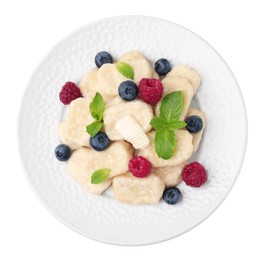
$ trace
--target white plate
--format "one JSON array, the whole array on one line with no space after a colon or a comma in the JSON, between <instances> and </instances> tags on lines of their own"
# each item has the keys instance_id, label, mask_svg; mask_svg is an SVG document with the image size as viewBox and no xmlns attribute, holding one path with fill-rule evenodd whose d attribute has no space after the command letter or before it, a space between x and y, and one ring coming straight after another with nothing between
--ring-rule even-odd
<instances>
[{"instance_id":1,"label":"white plate","mask_svg":"<svg viewBox=\"0 0 267 260\"><path fill-rule=\"evenodd\" d=\"M37 195L43 203L55 216L72 229L90 238L109 243L124 245L139 245L155 243L169 239L184 233L203 221L220 205L231 189L239 173L246 149L247 131L246 113L241 93L237 83L231 71L225 62L213 48L197 35L178 25L155 18L135 16L125 16L102 20L81 28L71 34L58 44L46 57L37 69L29 82L22 104L19 122L19 138L21 154L28 178ZM196 101L200 108L206 112L208 125L199 151L196 156L197 160L204 164L208 171L208 182L201 188L191 188L183 184L179 185L183 195L183 201L173 207L162 202L155 206L134 206L122 204L112 199L109 191L102 196L94 196L84 191L71 178L66 171L65 163L61 163L55 159L54 148L59 143L55 128L62 119L64 112L64 106L58 101L58 94L65 81L71 81L78 82L87 71L94 66L94 55L101 50L108 50L115 59L125 52L131 50L141 50L152 62L162 57L168 58L172 64L187 64L196 69L201 76L202 84L196 96Z\"/></svg>"}]
</instances>

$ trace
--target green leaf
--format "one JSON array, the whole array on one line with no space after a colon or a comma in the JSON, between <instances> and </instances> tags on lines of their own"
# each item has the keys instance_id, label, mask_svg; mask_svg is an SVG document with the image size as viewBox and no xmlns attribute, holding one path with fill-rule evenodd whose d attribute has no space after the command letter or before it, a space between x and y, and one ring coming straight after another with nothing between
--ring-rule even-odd
<instances>
[{"instance_id":1,"label":"green leaf","mask_svg":"<svg viewBox=\"0 0 267 260\"><path fill-rule=\"evenodd\" d=\"M157 155L161 158L166 160L171 158L173 154L176 147L176 137L175 132L166 128L165 129L161 129L156 131L155 140L154 139L155 144L155 148Z\"/></svg>"},{"instance_id":2,"label":"green leaf","mask_svg":"<svg viewBox=\"0 0 267 260\"><path fill-rule=\"evenodd\" d=\"M171 130L177 130L183 128L187 125L186 123L175 118L171 119L167 124L167 128Z\"/></svg>"},{"instance_id":3,"label":"green leaf","mask_svg":"<svg viewBox=\"0 0 267 260\"><path fill-rule=\"evenodd\" d=\"M94 137L100 130L104 124L102 123L104 122L98 121L94 121L94 122L86 126L86 130L88 134L92 137Z\"/></svg>"},{"instance_id":4,"label":"green leaf","mask_svg":"<svg viewBox=\"0 0 267 260\"><path fill-rule=\"evenodd\" d=\"M160 117L165 119L166 122L168 122L172 119L175 118L179 119L183 109L183 96L181 91L176 91L169 94L162 99L160 109Z\"/></svg>"},{"instance_id":5,"label":"green leaf","mask_svg":"<svg viewBox=\"0 0 267 260\"><path fill-rule=\"evenodd\" d=\"M103 98L99 92L97 92L93 100L90 104L90 112L93 118L94 118L99 121L101 121L102 120L105 107L104 99Z\"/></svg>"},{"instance_id":6,"label":"green leaf","mask_svg":"<svg viewBox=\"0 0 267 260\"><path fill-rule=\"evenodd\" d=\"M106 180L110 173L110 169L104 168L102 169L100 169L94 172L91 177L91 183L93 184L97 184L101 183Z\"/></svg>"},{"instance_id":7,"label":"green leaf","mask_svg":"<svg viewBox=\"0 0 267 260\"><path fill-rule=\"evenodd\" d=\"M160 117L154 117L150 122L150 124L153 128L158 129L162 129L166 128L165 120Z\"/></svg>"},{"instance_id":8,"label":"green leaf","mask_svg":"<svg viewBox=\"0 0 267 260\"><path fill-rule=\"evenodd\" d=\"M117 69L123 76L132 80L134 79L134 71L132 67L129 64L119 61L116 63L116 67Z\"/></svg>"}]
</instances>

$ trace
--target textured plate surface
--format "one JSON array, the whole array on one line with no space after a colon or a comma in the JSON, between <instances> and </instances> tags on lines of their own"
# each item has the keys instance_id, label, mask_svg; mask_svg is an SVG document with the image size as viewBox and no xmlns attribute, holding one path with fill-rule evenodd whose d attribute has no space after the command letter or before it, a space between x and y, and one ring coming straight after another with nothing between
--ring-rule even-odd
<instances>
[{"instance_id":1,"label":"textured plate surface","mask_svg":"<svg viewBox=\"0 0 267 260\"><path fill-rule=\"evenodd\" d=\"M39 198L54 215L67 225L76 231L86 236L97 240L115 244L128 245L139 245L160 242L184 233L204 220L219 206L231 189L237 177L241 167L246 147L247 132L246 113L241 93L233 74L218 53L201 38L184 28L172 23L154 18L134 16L126 16L102 20L86 26L74 32L58 44L46 57L35 72L29 83L22 102L19 126L19 135L21 155L30 182ZM191 188L183 184L179 186L183 194L182 202L174 206L170 206L162 202L155 206L134 206L122 204L112 199L112 195L110 191L101 196L96 196L86 193L71 178L66 172L65 163L58 162L54 156L54 149L58 142L56 127L64 115L64 108L58 99L58 94L63 84L68 80L78 82L88 69L94 67L94 55L101 50L108 50L115 59L125 52L132 50L141 50L152 62L164 56L174 64L183 63L195 68L202 78L202 84L197 94L195 101L202 110L206 112L208 123L200 149L195 157L207 167L209 180L206 185L198 189Z\"/></svg>"}]
</instances>

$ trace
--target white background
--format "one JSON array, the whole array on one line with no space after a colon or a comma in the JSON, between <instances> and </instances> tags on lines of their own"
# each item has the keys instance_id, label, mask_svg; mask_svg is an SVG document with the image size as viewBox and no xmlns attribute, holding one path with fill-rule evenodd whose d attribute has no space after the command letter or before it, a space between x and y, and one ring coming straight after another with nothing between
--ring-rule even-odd
<instances>
[{"instance_id":1,"label":"white background","mask_svg":"<svg viewBox=\"0 0 267 260\"><path fill-rule=\"evenodd\" d=\"M0 6L0 114L1 165L0 192L0 259L114 259L198 259L240 259L245 258L266 259L267 255L266 249L267 217L266 209L267 201L266 133L267 129L266 107L267 43L266 32L267 16L264 1L204 1L136 0L58 1L54 0L38 1L25 0L21 1L1 1ZM206 39L226 60L239 82L246 103L249 122L249 139L246 157L239 177L232 191L217 211L204 222L186 234L166 242L149 246L135 247L125 247L108 245L88 239L67 228L51 215L41 204L34 195L25 178L19 156L17 141L17 123L20 104L26 85L36 66L50 49L67 34L83 25L105 17L126 14L148 15L163 18L182 25Z\"/></svg>"}]
</instances>

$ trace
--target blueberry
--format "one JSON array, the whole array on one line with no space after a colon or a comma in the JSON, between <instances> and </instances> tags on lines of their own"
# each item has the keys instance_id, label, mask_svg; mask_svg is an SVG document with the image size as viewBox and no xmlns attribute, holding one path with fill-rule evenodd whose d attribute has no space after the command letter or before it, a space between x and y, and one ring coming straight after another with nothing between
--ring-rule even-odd
<instances>
[{"instance_id":1,"label":"blueberry","mask_svg":"<svg viewBox=\"0 0 267 260\"><path fill-rule=\"evenodd\" d=\"M60 161L66 161L70 158L71 154L71 150L70 149L67 145L61 144L59 145L55 148L55 154L56 158Z\"/></svg>"},{"instance_id":2,"label":"blueberry","mask_svg":"<svg viewBox=\"0 0 267 260\"><path fill-rule=\"evenodd\" d=\"M127 101L131 101L135 99L138 94L138 88L136 84L132 81L129 80L127 81L122 82L119 86L118 92L121 98Z\"/></svg>"},{"instance_id":3,"label":"blueberry","mask_svg":"<svg viewBox=\"0 0 267 260\"><path fill-rule=\"evenodd\" d=\"M175 187L169 187L167 188L166 188L163 194L163 200L168 204L172 205L177 204L182 197L182 195L179 189Z\"/></svg>"},{"instance_id":4,"label":"blueberry","mask_svg":"<svg viewBox=\"0 0 267 260\"><path fill-rule=\"evenodd\" d=\"M188 117L186 121L187 124L186 129L191 133L197 133L202 130L203 124L202 119L198 116L194 115L189 117Z\"/></svg>"},{"instance_id":5,"label":"blueberry","mask_svg":"<svg viewBox=\"0 0 267 260\"><path fill-rule=\"evenodd\" d=\"M107 135L103 132L99 131L95 136L90 138L90 145L94 150L98 151L102 151L106 149L109 146L110 140Z\"/></svg>"},{"instance_id":6,"label":"blueberry","mask_svg":"<svg viewBox=\"0 0 267 260\"><path fill-rule=\"evenodd\" d=\"M163 58L162 58L158 60L157 60L155 64L155 70L160 76L164 76L165 75L169 72L170 72L171 68L171 64L170 63L167 59Z\"/></svg>"},{"instance_id":7,"label":"blueberry","mask_svg":"<svg viewBox=\"0 0 267 260\"><path fill-rule=\"evenodd\" d=\"M105 51L102 51L98 53L97 54L95 57L95 63L98 68L99 68L104 64L109 63L113 63L113 61L112 57L109 53Z\"/></svg>"}]
</instances>

